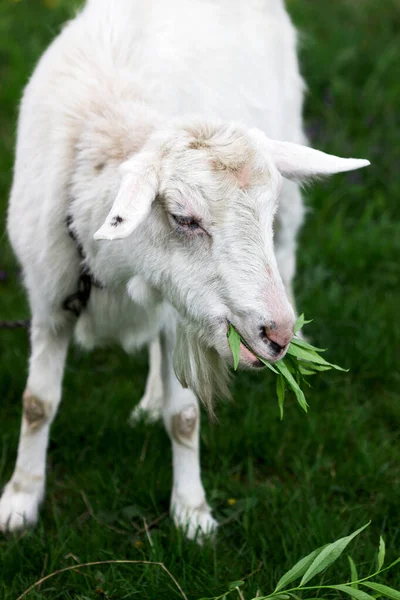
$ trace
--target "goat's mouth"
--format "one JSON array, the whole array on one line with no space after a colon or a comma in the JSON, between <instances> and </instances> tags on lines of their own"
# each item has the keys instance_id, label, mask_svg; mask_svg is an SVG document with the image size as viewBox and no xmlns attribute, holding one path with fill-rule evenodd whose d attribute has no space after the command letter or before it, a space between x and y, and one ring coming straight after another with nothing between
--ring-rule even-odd
<instances>
[{"instance_id":1,"label":"goat's mouth","mask_svg":"<svg viewBox=\"0 0 400 600\"><path fill-rule=\"evenodd\" d=\"M240 336L240 357L244 364L253 368L262 368L266 365L261 361L257 355L236 327L234 327L237 332ZM228 330L231 323L228 319Z\"/></svg>"},{"instance_id":2,"label":"goat's mouth","mask_svg":"<svg viewBox=\"0 0 400 600\"><path fill-rule=\"evenodd\" d=\"M250 363L251 361L251 366L254 368L261 368L265 367L264 363L262 362L254 352L243 338L241 338L240 350L249 361Z\"/></svg>"}]
</instances>

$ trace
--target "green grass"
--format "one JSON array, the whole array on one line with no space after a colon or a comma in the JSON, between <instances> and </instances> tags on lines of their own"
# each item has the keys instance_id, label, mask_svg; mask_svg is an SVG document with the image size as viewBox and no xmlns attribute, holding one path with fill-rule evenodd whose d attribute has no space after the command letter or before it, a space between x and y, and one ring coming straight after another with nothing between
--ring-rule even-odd
<instances>
[{"instance_id":1,"label":"green grass","mask_svg":"<svg viewBox=\"0 0 400 600\"><path fill-rule=\"evenodd\" d=\"M308 394L309 415L300 410L293 396L286 399L284 420L280 423L272 373L237 375L234 380L234 403L218 406L218 423L211 424L203 414L201 439L204 484L221 525L215 545L198 546L185 540L165 516L151 530L152 546L142 528L167 511L171 484L170 445L161 425L130 429L125 421L144 390L147 358L143 354L133 359L114 349L85 354L72 347L65 376L63 405L52 429L48 464L48 496L36 531L0 539L0 598L13 600L40 576L78 562L117 559L162 561L176 577L190 600L222 593L230 583L255 571L242 589L247 600L258 592L268 593L285 570L313 549L351 532L371 519L372 524L350 550L361 576L370 574L380 534L386 538L388 561L396 559L400 545L400 411L398 358L400 349L399 290L400 137L398 115L399 104L400 14L397 0L338 0L326 2L290 0L288 6L301 32L302 69L309 86L305 114L311 143L333 153L371 159L372 168L332 178L305 191L310 212L301 237L296 285L299 308L315 321L307 328L316 346L329 347L328 359L350 369L350 373L327 373L316 377ZM50 10L37 0L1 1L0 11L0 269L8 272L8 279L0 284L0 319L26 318L28 309L18 279L18 269L5 236L5 212L12 171L15 124L20 93L38 57L69 14L68 2ZM112 565L70 572L48 581L27 597L33 599L172 599L181 597L172 582L158 567ZM0 332L0 482L6 482L14 465L20 421L20 399L26 379L28 343L25 331ZM345 555L325 578L325 582L346 581L349 566ZM400 588L400 568L396 568L380 581Z\"/></svg>"}]
</instances>

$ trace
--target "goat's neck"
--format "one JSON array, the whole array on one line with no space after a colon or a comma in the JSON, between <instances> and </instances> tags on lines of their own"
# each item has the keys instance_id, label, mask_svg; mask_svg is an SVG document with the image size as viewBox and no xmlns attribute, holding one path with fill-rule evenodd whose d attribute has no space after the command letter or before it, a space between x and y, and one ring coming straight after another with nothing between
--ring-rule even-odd
<instances>
[{"instance_id":1,"label":"goat's neck","mask_svg":"<svg viewBox=\"0 0 400 600\"><path fill-rule=\"evenodd\" d=\"M69 211L72 217L74 230L83 250L86 261L94 277L107 286L125 284L130 278L138 273L136 267L141 261L140 257L147 251L148 240L144 231L128 239L105 244L93 239L93 234L103 223L116 197L121 178L119 169L122 163L141 149L155 129L162 126L164 119L143 102L123 98L113 104L102 105L102 109L89 114L78 143L72 185L72 199Z\"/></svg>"}]
</instances>

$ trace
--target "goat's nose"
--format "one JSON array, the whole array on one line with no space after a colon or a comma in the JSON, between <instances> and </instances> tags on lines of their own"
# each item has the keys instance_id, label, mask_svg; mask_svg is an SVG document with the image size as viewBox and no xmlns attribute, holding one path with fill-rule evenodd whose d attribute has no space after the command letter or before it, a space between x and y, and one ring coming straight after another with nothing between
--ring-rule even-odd
<instances>
[{"instance_id":1,"label":"goat's nose","mask_svg":"<svg viewBox=\"0 0 400 600\"><path fill-rule=\"evenodd\" d=\"M261 327L261 337L265 343L268 343L270 350L277 355L289 344L293 336L293 324L289 324L285 323L279 324L274 321L270 321L267 325Z\"/></svg>"}]
</instances>

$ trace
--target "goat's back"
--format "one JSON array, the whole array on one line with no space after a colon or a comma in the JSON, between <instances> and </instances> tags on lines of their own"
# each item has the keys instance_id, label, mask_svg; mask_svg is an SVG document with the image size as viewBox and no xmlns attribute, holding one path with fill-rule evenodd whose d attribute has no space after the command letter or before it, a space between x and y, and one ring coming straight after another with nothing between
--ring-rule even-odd
<instances>
[{"instance_id":1,"label":"goat's back","mask_svg":"<svg viewBox=\"0 0 400 600\"><path fill-rule=\"evenodd\" d=\"M200 113L228 120L239 120L250 126L261 127L269 136L294 141L301 141L301 120L302 84L298 71L296 52L296 35L281 0L249 0L245 3L238 0L115 0L89 0L82 16L86 29L97 37L92 41L97 52L101 46L105 62L111 58L121 68L127 68L143 86L151 103L164 114L178 115L190 113Z\"/></svg>"}]
</instances>

